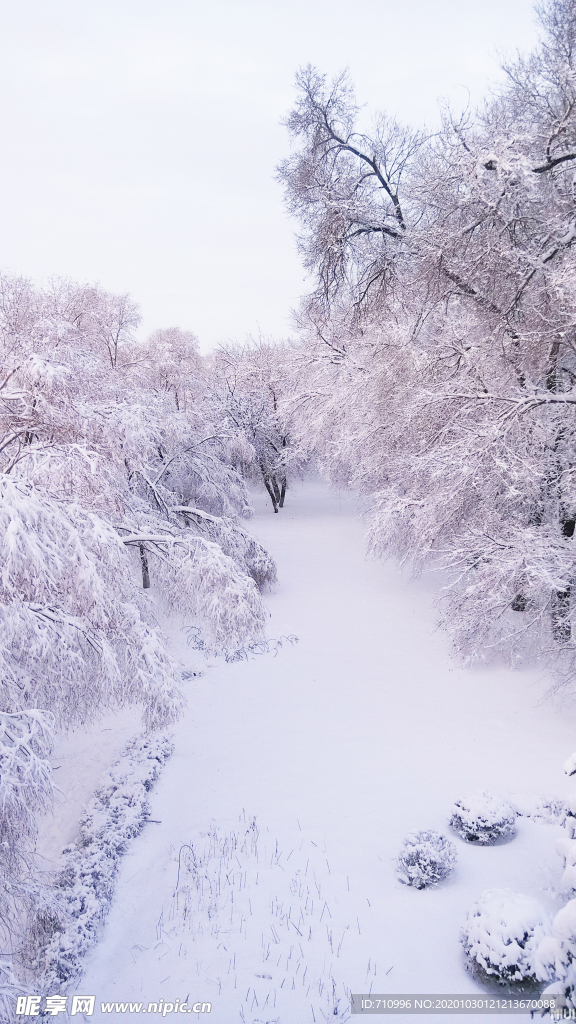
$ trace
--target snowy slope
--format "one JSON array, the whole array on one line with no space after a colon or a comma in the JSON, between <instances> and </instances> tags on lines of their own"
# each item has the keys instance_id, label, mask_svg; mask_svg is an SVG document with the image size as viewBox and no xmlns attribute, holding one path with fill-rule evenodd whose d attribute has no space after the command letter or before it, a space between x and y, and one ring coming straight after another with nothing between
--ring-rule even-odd
<instances>
[{"instance_id":1,"label":"snowy slope","mask_svg":"<svg viewBox=\"0 0 576 1024\"><path fill-rule=\"evenodd\" d=\"M553 847L561 829L520 817L516 839L498 847L479 848L465 844L448 831L448 820L454 800L479 787L507 797L515 793L568 795L575 785L562 775L562 764L576 745L574 715L540 702L547 683L535 673L461 669L451 659L444 636L436 631L431 587L404 579L394 566L366 560L363 530L352 498L330 494L322 484L306 483L289 491L286 508L276 516L263 501L251 528L278 562L279 585L267 599L270 637L297 635L298 643L234 664L219 662L187 685L188 708L175 733L176 749L151 796L151 823L134 842L121 868L116 896L101 941L89 959L77 991L97 995L95 1020L111 1018L97 1009L101 1001L211 1001L213 1024L262 1021L297 1024L324 1018L345 1019L345 991L462 993L481 991L465 970L458 935L468 907L484 889L508 887L537 897L552 912L563 904L554 893L562 867ZM396 881L394 858L407 831L430 828L452 836L459 858L452 876L435 889L416 891ZM121 1020L141 1019L141 1014L126 1012Z\"/></svg>"}]
</instances>

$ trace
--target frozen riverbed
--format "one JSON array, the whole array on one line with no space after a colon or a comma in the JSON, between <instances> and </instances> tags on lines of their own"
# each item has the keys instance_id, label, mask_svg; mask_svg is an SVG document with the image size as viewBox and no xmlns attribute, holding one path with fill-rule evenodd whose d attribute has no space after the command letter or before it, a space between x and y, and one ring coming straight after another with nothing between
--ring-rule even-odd
<instances>
[{"instance_id":1,"label":"frozen riverbed","mask_svg":"<svg viewBox=\"0 0 576 1024\"><path fill-rule=\"evenodd\" d=\"M204 675L187 683L188 708L175 732L176 748L151 796L151 819L122 862L114 903L101 940L89 960L78 991L96 994L96 1019L110 1019L98 1009L101 1002L210 1002L213 1024L263 1021L290 1024L347 1019L346 992L480 992L464 965L458 936L467 909L484 888L508 888L536 896L552 912L561 906L553 891L562 871L553 847L560 828L520 817L517 837L506 845L481 849L457 841L458 863L452 877L433 890L419 891L398 884L393 864L401 841L409 830L432 828L449 835L448 818L454 799L480 787L500 794L567 795L574 787L562 774L562 764L575 746L574 716L540 702L548 683L535 673L461 668L452 660L445 637L436 631L432 589L400 575L395 566L367 560L362 526L352 497L331 494L322 484L306 483L289 492L286 508L276 516L262 499L251 528L278 562L279 585L265 600L270 611L268 637L299 639L238 663L211 662ZM182 645L179 656L198 665L198 656ZM121 1019L138 1019L141 1012L126 1012Z\"/></svg>"}]
</instances>

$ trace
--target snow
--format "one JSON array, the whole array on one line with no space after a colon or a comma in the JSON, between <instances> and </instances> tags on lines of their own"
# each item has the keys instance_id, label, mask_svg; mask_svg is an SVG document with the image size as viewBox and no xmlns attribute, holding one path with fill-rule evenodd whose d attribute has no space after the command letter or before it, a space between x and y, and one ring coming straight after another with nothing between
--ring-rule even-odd
<instances>
[{"instance_id":1,"label":"snow","mask_svg":"<svg viewBox=\"0 0 576 1024\"><path fill-rule=\"evenodd\" d=\"M481 848L456 839L459 863L446 881L422 891L398 883L394 867L402 839L411 832L431 829L447 835L452 804L463 793L484 790L498 793L519 809L523 792L525 808L561 807L574 790L561 768L574 743L574 712L541 701L549 681L537 672L462 668L451 659L446 637L435 629L434 581L411 582L391 563L366 560L364 532L353 497L333 494L314 481L289 489L285 508L274 516L265 495L255 497L259 511L249 528L277 561L279 584L265 599L270 613L266 634L276 640L296 634L299 643L270 644L267 653L230 664L214 658L185 684L188 707L175 729L175 751L149 798L152 823L133 841L120 867L115 895L100 944L91 952L77 992L97 994L95 1020L110 1018L98 1009L100 1001L210 1000L214 1024L276 1020L284 1024L323 1020L331 998L341 1020L346 991L476 993L483 990L467 970L459 937L469 909L485 889L509 889L537 900L552 918L567 900L558 893L563 868L554 845L565 834L556 815L518 817L516 838L507 844ZM204 865L206 878L223 882L216 906L202 901L192 856ZM196 671L199 656L175 628L176 654ZM233 842L240 848L235 873L223 874ZM246 840L252 821L258 832L257 850ZM141 1018L128 1010L122 1020Z\"/></svg>"}]
</instances>

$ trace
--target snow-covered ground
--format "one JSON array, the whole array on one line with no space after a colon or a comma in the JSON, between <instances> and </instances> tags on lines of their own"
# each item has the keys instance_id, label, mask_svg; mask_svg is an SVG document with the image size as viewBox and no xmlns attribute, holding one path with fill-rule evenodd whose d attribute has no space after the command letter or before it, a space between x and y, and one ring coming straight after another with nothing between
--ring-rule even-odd
<instances>
[{"instance_id":1,"label":"snow-covered ground","mask_svg":"<svg viewBox=\"0 0 576 1024\"><path fill-rule=\"evenodd\" d=\"M270 611L268 635L283 644L230 665L216 658L186 684L188 707L175 732L176 749L150 796L152 819L124 857L114 901L101 940L88 959L78 992L96 995L95 1021L112 1016L99 1010L100 1002L211 1002L211 1014L196 1014L217 1024L272 1022L291 1024L347 1019L346 992L417 993L477 993L482 991L465 969L459 935L467 910L485 888L508 888L538 898L552 914L566 901L555 894L563 867L553 848L562 829L520 816L516 838L504 845L483 848L463 843L447 826L453 801L479 788L529 804L538 795L565 797L576 788L563 774L562 764L576 746L575 714L541 702L549 681L535 672L460 668L451 658L444 635L436 631L432 585L402 576L394 565L366 560L363 528L352 497L332 494L321 483L307 482L288 491L286 508L276 516L258 495L258 513L250 527L278 562L279 585L265 600ZM459 857L453 874L435 888L419 891L396 881L395 858L407 832L434 828L455 841ZM60 810L67 817L62 841L69 841L76 805L98 782L62 761ZM61 758L81 757L81 733L56 751ZM180 657L197 670L199 657L176 631ZM56 830L45 825L42 854L53 858ZM123 745L107 730L110 758ZM141 1013L125 1012L121 1020L141 1019ZM129 732L130 716L120 723Z\"/></svg>"}]
</instances>

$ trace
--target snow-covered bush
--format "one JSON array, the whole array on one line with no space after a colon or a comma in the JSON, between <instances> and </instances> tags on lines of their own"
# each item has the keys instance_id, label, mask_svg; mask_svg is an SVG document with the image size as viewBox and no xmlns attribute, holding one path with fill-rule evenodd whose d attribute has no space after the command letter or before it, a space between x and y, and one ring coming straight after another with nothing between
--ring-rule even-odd
<instances>
[{"instance_id":1,"label":"snow-covered bush","mask_svg":"<svg viewBox=\"0 0 576 1024\"><path fill-rule=\"evenodd\" d=\"M140 832L149 814L147 795L173 749L173 743L165 737L148 735L131 741L113 767L109 770L81 818L77 840L63 851L55 884L58 906L55 912L36 915L28 937L28 964L38 976L42 990L54 993L80 973L82 958L94 942L112 898L114 883L120 861L130 840Z\"/></svg>"},{"instance_id":2,"label":"snow-covered bush","mask_svg":"<svg viewBox=\"0 0 576 1024\"><path fill-rule=\"evenodd\" d=\"M556 1008L576 1009L576 899L573 899L556 914L552 926L552 933L541 942L538 952L542 962L547 965L551 976L557 979L553 984L547 987L542 994L543 999L554 997Z\"/></svg>"},{"instance_id":3,"label":"snow-covered bush","mask_svg":"<svg viewBox=\"0 0 576 1024\"><path fill-rule=\"evenodd\" d=\"M509 838L514 835L517 813L506 801L499 797L485 792L477 792L456 801L453 806L450 821L450 825L464 840L485 845L493 844L501 839Z\"/></svg>"},{"instance_id":4,"label":"snow-covered bush","mask_svg":"<svg viewBox=\"0 0 576 1024\"><path fill-rule=\"evenodd\" d=\"M556 979L542 994L542 998L554 998L556 1009L576 1010L576 899L572 899L555 916L550 935L545 937L540 944L538 952L541 962L547 966L550 976ZM563 860L564 868L561 884L566 889L576 889L576 840L575 835L576 813L576 799L574 795L562 804L562 814L558 814L558 821L565 826L567 835L556 842L556 850ZM576 754L572 754L564 765L564 772L570 776L576 774Z\"/></svg>"},{"instance_id":5,"label":"snow-covered bush","mask_svg":"<svg viewBox=\"0 0 576 1024\"><path fill-rule=\"evenodd\" d=\"M549 966L540 954L540 945L549 931L549 921L543 908L535 899L507 890L486 890L475 902L468 913L461 936L461 940L471 968L482 980L492 979L500 984L533 983L550 980L552 976Z\"/></svg>"},{"instance_id":6,"label":"snow-covered bush","mask_svg":"<svg viewBox=\"0 0 576 1024\"><path fill-rule=\"evenodd\" d=\"M563 874L561 880L561 886L566 889L576 889L576 840L566 837L558 840L556 844L556 852L563 858Z\"/></svg>"},{"instance_id":7,"label":"snow-covered bush","mask_svg":"<svg viewBox=\"0 0 576 1024\"><path fill-rule=\"evenodd\" d=\"M413 886L418 889L424 888L443 880L452 870L456 861L456 850L454 844L437 832L430 830L412 833L406 836L398 856L396 873L398 878L402 883Z\"/></svg>"}]
</instances>

